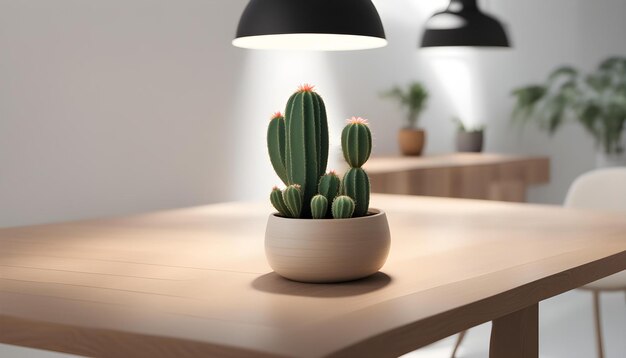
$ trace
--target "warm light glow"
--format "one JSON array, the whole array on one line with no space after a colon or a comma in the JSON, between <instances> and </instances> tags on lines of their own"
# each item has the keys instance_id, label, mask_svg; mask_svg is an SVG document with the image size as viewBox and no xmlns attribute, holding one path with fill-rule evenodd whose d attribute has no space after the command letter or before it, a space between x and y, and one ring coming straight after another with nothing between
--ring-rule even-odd
<instances>
[{"instance_id":1,"label":"warm light glow","mask_svg":"<svg viewBox=\"0 0 626 358\"><path fill-rule=\"evenodd\" d=\"M463 47L438 47L430 50L424 53L428 63L431 67L436 77L448 96L454 111L453 115L458 117L467 127L474 128L485 123L484 112L484 101L481 84L478 77L477 52L471 48Z\"/></svg>"},{"instance_id":2,"label":"warm light glow","mask_svg":"<svg viewBox=\"0 0 626 358\"><path fill-rule=\"evenodd\" d=\"M341 132L347 112L343 107L344 101L336 85L336 77L328 57L331 55L326 52L284 51L248 51L245 55L245 61L242 65L242 71L237 79L239 83L236 92L238 97L235 101L233 117L238 119L233 124L236 135L230 148L234 151L233 166L233 187L237 187L233 199L239 200L267 200L271 188L278 183L280 188L285 187L272 169L267 150L267 114L277 111L284 111L288 98L297 90L299 85L308 83L315 84L316 91L323 97L327 109L330 139L329 158L328 168L339 168L341 173L345 164L340 144Z\"/></svg>"},{"instance_id":3,"label":"warm light glow","mask_svg":"<svg viewBox=\"0 0 626 358\"><path fill-rule=\"evenodd\" d=\"M232 41L232 44L237 47L252 49L273 49L296 50L331 51L341 51L370 49L383 47L387 45L387 41L382 38L366 36L334 34L321 34L301 33L299 34L286 34L268 35L252 36L237 38Z\"/></svg>"}]
</instances>

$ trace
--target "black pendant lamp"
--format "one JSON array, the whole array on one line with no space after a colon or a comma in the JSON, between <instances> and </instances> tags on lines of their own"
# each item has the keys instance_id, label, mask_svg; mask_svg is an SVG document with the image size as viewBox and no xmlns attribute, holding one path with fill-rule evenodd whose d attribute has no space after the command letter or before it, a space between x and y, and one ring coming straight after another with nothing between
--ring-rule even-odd
<instances>
[{"instance_id":1,"label":"black pendant lamp","mask_svg":"<svg viewBox=\"0 0 626 358\"><path fill-rule=\"evenodd\" d=\"M232 42L234 46L255 49L284 49L336 51L347 50L356 50L382 47L387 44L381 20L375 7L370 0L251 0L241 16L236 37Z\"/></svg>"},{"instance_id":2,"label":"black pendant lamp","mask_svg":"<svg viewBox=\"0 0 626 358\"><path fill-rule=\"evenodd\" d=\"M497 19L482 12L479 8L475 0L451 0L447 9L441 12L435 13L426 23L425 30L420 47L457 46L496 47L511 47L506 33L502 25Z\"/></svg>"}]
</instances>

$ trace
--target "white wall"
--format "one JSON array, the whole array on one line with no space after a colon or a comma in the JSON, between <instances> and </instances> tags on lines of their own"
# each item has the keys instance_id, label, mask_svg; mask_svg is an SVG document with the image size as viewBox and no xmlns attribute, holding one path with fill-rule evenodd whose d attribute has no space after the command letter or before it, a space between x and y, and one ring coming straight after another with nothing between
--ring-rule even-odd
<instances>
[{"instance_id":1,"label":"white wall","mask_svg":"<svg viewBox=\"0 0 626 358\"><path fill-rule=\"evenodd\" d=\"M395 104L379 98L378 93L394 84L423 79L431 90L431 101L421 124L429 133L428 152L451 152L454 132L450 117L458 114L470 121L488 123L487 151L551 155L553 162L553 183L531 191L532 202L560 203L573 177L595 166L592 141L576 126L568 127L551 139L531 126L522 133L509 125L511 88L543 79L557 65L569 63L589 69L609 54L626 54L625 0L484 1L486 8L509 24L514 50L469 50L446 53L416 49L422 24L432 12L446 5L446 0L413 0L375 1L383 19L390 44L385 49L347 53L257 52L233 48L230 43L245 0L134 0L130 1L34 0L0 0L0 227L126 213L237 199L263 198L276 180L265 154L265 127L271 112L282 109L289 94L302 82L315 83L327 102L335 144L344 118L358 114L371 120L376 142L375 154L396 153L395 131L403 125L402 114ZM334 145L333 157L340 155Z\"/></svg>"},{"instance_id":2,"label":"white wall","mask_svg":"<svg viewBox=\"0 0 626 358\"><path fill-rule=\"evenodd\" d=\"M118 0L96 1L70 0L1 0L0 5L0 226L26 224L125 213L199 204L230 199L233 195L232 174L235 164L231 157L237 150L233 132L237 120L233 115L235 94L240 83L239 77L243 54L229 44L245 0L198 0L182 1L158 0Z\"/></svg>"}]
</instances>

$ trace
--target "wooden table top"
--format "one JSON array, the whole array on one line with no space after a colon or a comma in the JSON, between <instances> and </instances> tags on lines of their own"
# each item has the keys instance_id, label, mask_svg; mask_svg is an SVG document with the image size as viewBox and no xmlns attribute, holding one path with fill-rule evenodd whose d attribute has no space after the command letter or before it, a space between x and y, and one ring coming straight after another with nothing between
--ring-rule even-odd
<instances>
[{"instance_id":1,"label":"wooden table top","mask_svg":"<svg viewBox=\"0 0 626 358\"><path fill-rule=\"evenodd\" d=\"M383 195L373 195L372 205L387 211L392 235L392 246L387 264L374 277L350 283L327 285L294 283L275 276L265 261L263 241L266 219L271 210L266 204L229 203L118 218L16 228L0 229L0 342L93 356L204 356L290 356L307 357L330 356L396 356L468 328L515 312L542 300L626 269L626 215L593 213L553 207L466 200Z\"/></svg>"},{"instance_id":2,"label":"wooden table top","mask_svg":"<svg viewBox=\"0 0 626 358\"><path fill-rule=\"evenodd\" d=\"M548 162L550 158L543 156L522 155L487 153L450 153L448 154L440 154L421 156L404 156L374 157L370 158L364 167L369 173L373 174L394 172L410 170L421 169L465 167L503 164L527 161L537 161Z\"/></svg>"}]
</instances>

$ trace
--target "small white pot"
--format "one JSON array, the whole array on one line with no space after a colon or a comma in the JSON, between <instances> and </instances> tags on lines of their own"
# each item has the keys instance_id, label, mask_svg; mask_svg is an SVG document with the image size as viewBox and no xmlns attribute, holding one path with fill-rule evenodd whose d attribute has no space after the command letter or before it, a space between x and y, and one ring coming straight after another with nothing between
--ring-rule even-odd
<instances>
[{"instance_id":1,"label":"small white pot","mask_svg":"<svg viewBox=\"0 0 626 358\"><path fill-rule=\"evenodd\" d=\"M267 226L265 240L265 248L267 260L274 271L281 276L294 281L317 283L327 283L348 281L363 278L374 274L385 264L390 248L390 234L386 214L380 210L370 209L371 215L347 219L299 219L287 218L274 214L270 215Z\"/></svg>"}]
</instances>

